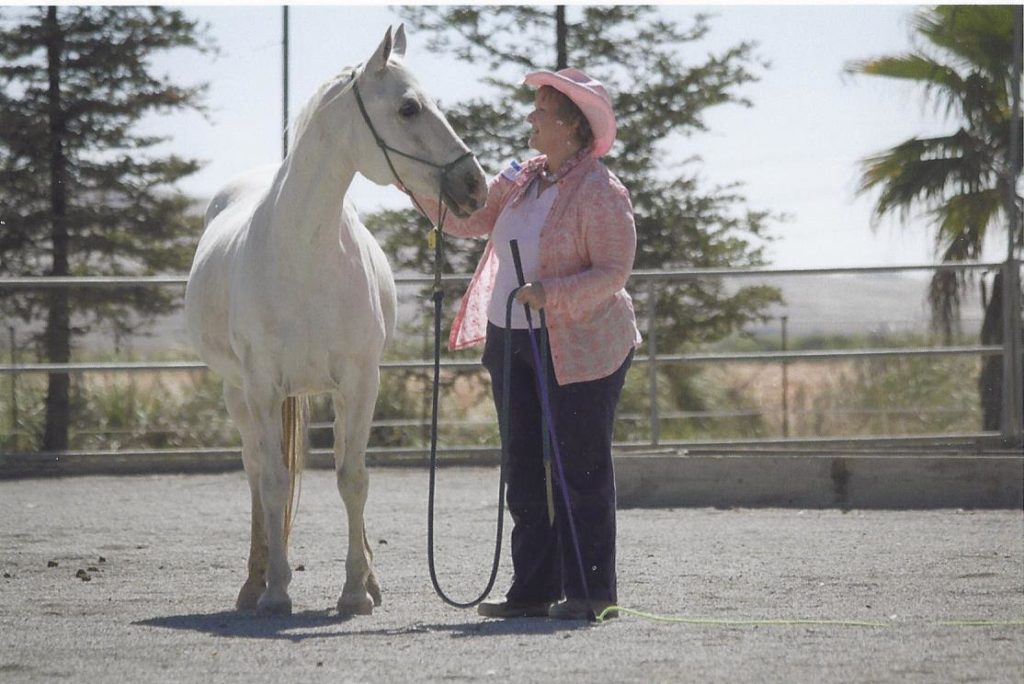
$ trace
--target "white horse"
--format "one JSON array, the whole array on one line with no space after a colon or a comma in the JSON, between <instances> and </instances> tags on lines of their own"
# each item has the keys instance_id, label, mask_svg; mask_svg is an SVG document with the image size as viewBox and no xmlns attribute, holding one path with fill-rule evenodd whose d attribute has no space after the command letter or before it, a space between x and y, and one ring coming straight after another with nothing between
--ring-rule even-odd
<instances>
[{"instance_id":1,"label":"white horse","mask_svg":"<svg viewBox=\"0 0 1024 684\"><path fill-rule=\"evenodd\" d=\"M360 221L346 194L356 171L379 185L396 183L419 195L442 197L452 211L464 217L486 200L486 181L481 168L439 110L402 63L407 39L401 25L394 34L390 28L365 67L350 69L321 86L296 121L292 150L275 172L248 175L224 187L211 202L188 283L185 304L189 334L200 355L223 380L226 406L241 434L243 460L252 495L251 544L247 578L237 598L237 609L287 614L291 611L287 546L293 496L304 437L305 402L295 398L331 391L335 413L334 450L338 486L349 519L346 579L337 607L342 614L368 614L382 601L362 518L369 485L364 456L379 385L379 361L397 322L394 278L382 249ZM388 160L385 148L398 155Z\"/></svg>"}]
</instances>

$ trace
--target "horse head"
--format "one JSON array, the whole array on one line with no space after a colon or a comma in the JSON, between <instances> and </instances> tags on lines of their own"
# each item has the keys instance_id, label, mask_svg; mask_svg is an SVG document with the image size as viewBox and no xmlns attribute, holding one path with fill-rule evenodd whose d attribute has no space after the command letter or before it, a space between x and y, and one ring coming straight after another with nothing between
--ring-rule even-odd
<instances>
[{"instance_id":1,"label":"horse head","mask_svg":"<svg viewBox=\"0 0 1024 684\"><path fill-rule=\"evenodd\" d=\"M353 87L368 134L362 137L357 155L357 170L371 181L382 185L394 183L418 195L439 198L458 216L466 216L482 206L487 198L487 181L482 169L466 145L454 131L432 97L423 89L404 63L406 40L404 25L394 31L389 27L382 41L356 78Z\"/></svg>"}]
</instances>

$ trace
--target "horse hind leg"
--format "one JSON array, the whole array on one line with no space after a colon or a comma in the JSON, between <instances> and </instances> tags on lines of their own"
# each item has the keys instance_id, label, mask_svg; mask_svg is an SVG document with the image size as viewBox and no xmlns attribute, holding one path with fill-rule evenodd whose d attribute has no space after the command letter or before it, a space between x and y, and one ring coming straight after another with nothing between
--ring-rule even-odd
<instances>
[{"instance_id":1,"label":"horse hind leg","mask_svg":"<svg viewBox=\"0 0 1024 684\"><path fill-rule=\"evenodd\" d=\"M236 606L237 610L255 610L259 598L266 588L267 543L263 525L263 515L259 486L259 465L256 452L257 438L254 429L254 425L241 389L225 384L224 391L225 404L230 415L242 437L242 457L251 495L251 537L248 564L248 575L237 597Z\"/></svg>"},{"instance_id":2,"label":"horse hind leg","mask_svg":"<svg viewBox=\"0 0 1024 684\"><path fill-rule=\"evenodd\" d=\"M375 368L346 397L336 392L334 398L335 420L335 457L338 488L346 509L348 521L348 549L346 559L346 581L338 601L338 609L341 614L371 614L374 606L382 602L380 586L372 567L372 554L365 531L364 512L368 491L368 475L365 464L365 451L378 389L378 376Z\"/></svg>"}]
</instances>

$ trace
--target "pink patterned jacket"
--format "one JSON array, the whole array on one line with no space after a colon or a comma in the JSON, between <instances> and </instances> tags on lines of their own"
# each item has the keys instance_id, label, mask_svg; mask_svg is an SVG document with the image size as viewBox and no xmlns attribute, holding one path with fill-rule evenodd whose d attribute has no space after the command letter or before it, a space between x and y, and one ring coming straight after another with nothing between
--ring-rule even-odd
<instances>
[{"instance_id":1,"label":"pink patterned jacket","mask_svg":"<svg viewBox=\"0 0 1024 684\"><path fill-rule=\"evenodd\" d=\"M540 278L546 297L545 311L556 381L561 385L603 378L615 371L640 340L631 298L624 288L632 270L636 246L636 232L628 191L602 163L588 155L558 181L559 193L540 233ZM486 206L462 220L449 213L445 221L445 231L458 237L481 237L490 234L504 206L522 201L527 187L543 166L546 158L540 155L526 162L518 172L506 171L491 181ZM481 344L486 338L487 310L495 282L498 262L490 239L465 294L451 330L448 348L455 350ZM421 203L433 214L438 208L435 202Z\"/></svg>"}]
</instances>

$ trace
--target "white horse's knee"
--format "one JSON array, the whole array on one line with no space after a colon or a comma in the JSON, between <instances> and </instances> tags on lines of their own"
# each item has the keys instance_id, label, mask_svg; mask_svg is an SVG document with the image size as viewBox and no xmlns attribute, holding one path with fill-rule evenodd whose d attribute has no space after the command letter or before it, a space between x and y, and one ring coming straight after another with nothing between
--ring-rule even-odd
<instances>
[{"instance_id":1,"label":"white horse's knee","mask_svg":"<svg viewBox=\"0 0 1024 684\"><path fill-rule=\"evenodd\" d=\"M343 468L338 470L336 474L337 486L342 497L345 502L365 502L368 494L369 480L368 472L364 466L360 468Z\"/></svg>"}]
</instances>

